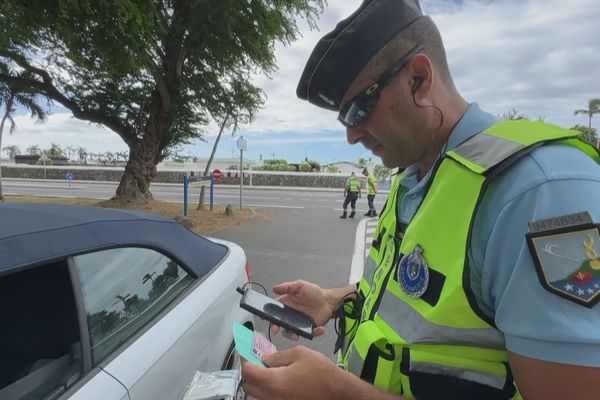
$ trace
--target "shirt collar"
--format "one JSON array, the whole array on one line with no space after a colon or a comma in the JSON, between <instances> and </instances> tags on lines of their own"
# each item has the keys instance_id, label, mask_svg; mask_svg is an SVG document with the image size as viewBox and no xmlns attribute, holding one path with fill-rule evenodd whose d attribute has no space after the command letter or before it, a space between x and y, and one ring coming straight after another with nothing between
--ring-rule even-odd
<instances>
[{"instance_id":1,"label":"shirt collar","mask_svg":"<svg viewBox=\"0 0 600 400\"><path fill-rule=\"evenodd\" d=\"M444 154L453 149L471 137L495 124L498 120L493 115L482 110L477 103L470 103L468 109L456 125L449 137L443 149ZM406 186L409 190L418 189L418 187L424 187L429 178L432 171L430 170L424 178L420 181L418 179L419 168L415 163L406 169L404 177L401 181L401 185Z\"/></svg>"}]
</instances>

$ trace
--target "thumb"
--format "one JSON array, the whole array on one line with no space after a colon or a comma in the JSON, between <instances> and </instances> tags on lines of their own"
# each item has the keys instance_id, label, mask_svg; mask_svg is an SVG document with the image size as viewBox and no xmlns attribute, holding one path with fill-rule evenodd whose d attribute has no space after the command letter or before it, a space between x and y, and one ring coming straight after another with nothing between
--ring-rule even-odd
<instances>
[{"instance_id":1,"label":"thumb","mask_svg":"<svg viewBox=\"0 0 600 400\"><path fill-rule=\"evenodd\" d=\"M269 354L262 357L262 361L270 368L287 366L294 362L297 358L293 356L295 352L293 348L292 349L284 350Z\"/></svg>"},{"instance_id":2,"label":"thumb","mask_svg":"<svg viewBox=\"0 0 600 400\"><path fill-rule=\"evenodd\" d=\"M275 285L274 285L272 289L275 294L279 295L290 294L294 293L298 281L293 281L295 282L286 282Z\"/></svg>"}]
</instances>

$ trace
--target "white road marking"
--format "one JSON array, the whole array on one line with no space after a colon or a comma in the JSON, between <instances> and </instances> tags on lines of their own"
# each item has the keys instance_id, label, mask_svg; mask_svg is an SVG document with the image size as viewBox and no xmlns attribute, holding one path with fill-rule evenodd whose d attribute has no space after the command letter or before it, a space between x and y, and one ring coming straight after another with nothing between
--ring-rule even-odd
<instances>
[{"instance_id":1,"label":"white road marking","mask_svg":"<svg viewBox=\"0 0 600 400\"><path fill-rule=\"evenodd\" d=\"M373 238L373 234L378 220L377 218L362 218L359 223L356 230L355 242L350 274L349 279L349 283L355 283L359 281L362 276L364 268L364 264L369 252Z\"/></svg>"},{"instance_id":2,"label":"white road marking","mask_svg":"<svg viewBox=\"0 0 600 400\"><path fill-rule=\"evenodd\" d=\"M245 206L252 207L261 207L278 208L297 209L305 209L305 207L301 206L291 206L277 205L257 204L244 204L246 203L242 204Z\"/></svg>"},{"instance_id":3,"label":"white road marking","mask_svg":"<svg viewBox=\"0 0 600 400\"><path fill-rule=\"evenodd\" d=\"M359 281L363 273L365 260L364 255L365 248L364 237L367 223L368 219L362 219L359 223L356 230L354 250L352 260L350 274L349 279L349 283L355 283Z\"/></svg>"}]
</instances>

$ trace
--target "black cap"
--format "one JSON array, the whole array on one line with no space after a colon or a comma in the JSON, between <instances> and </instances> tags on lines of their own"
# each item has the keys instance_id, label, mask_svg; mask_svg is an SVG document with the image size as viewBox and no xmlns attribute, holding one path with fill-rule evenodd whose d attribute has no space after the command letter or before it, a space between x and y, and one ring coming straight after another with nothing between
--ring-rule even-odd
<instances>
[{"instance_id":1,"label":"black cap","mask_svg":"<svg viewBox=\"0 0 600 400\"><path fill-rule=\"evenodd\" d=\"M317 106L334 111L338 111L344 94L356 77L373 56L387 43L401 31L413 22L423 16L418 0L365 0L359 8L350 16L337 24L335 29L324 36L316 45L307 62L297 88L297 96Z\"/></svg>"}]
</instances>

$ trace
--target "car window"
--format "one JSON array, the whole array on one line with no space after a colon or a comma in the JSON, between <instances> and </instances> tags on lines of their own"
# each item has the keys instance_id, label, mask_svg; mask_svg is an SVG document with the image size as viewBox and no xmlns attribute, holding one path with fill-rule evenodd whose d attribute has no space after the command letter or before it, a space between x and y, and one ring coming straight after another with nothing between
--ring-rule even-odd
<instances>
[{"instance_id":1,"label":"car window","mask_svg":"<svg viewBox=\"0 0 600 400\"><path fill-rule=\"evenodd\" d=\"M93 363L97 364L114 350L148 323L194 280L191 276L171 259L154 250L142 248L120 248L86 254L75 257L75 262L80 276L86 309Z\"/></svg>"},{"instance_id":2,"label":"car window","mask_svg":"<svg viewBox=\"0 0 600 400\"><path fill-rule=\"evenodd\" d=\"M81 377L83 372L82 351L77 309L68 265L66 259L23 270L0 277L0 399L23 399L34 400L54 398L67 390Z\"/></svg>"}]
</instances>

